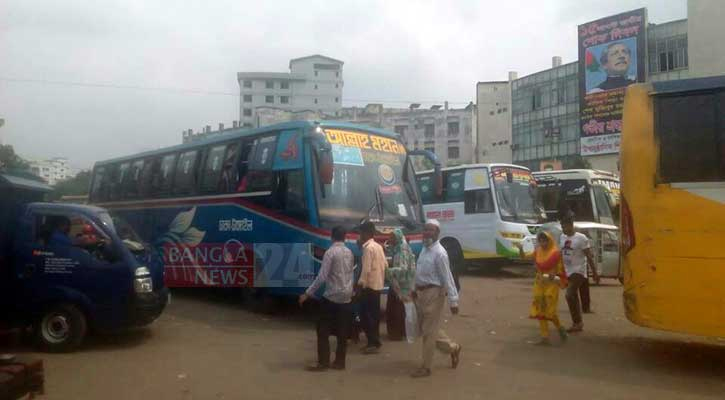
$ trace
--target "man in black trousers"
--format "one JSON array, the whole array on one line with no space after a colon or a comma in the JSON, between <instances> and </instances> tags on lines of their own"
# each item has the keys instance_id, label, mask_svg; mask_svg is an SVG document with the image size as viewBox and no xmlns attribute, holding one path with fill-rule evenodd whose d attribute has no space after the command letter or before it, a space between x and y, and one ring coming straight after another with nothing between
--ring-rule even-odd
<instances>
[{"instance_id":1,"label":"man in black trousers","mask_svg":"<svg viewBox=\"0 0 725 400\"><path fill-rule=\"evenodd\" d=\"M319 274L304 294L299 297L300 306L317 292L324 282L325 286L323 295L320 301L320 313L317 325L317 334L318 360L317 364L307 367L311 371L324 371L331 367L340 370L345 369L345 364L347 341L352 321L352 305L354 257L352 253L345 245L346 230L342 227L338 226L332 229L332 245L324 254ZM330 365L330 349L329 338L330 334L335 334L337 338L336 356L334 362Z\"/></svg>"}]
</instances>

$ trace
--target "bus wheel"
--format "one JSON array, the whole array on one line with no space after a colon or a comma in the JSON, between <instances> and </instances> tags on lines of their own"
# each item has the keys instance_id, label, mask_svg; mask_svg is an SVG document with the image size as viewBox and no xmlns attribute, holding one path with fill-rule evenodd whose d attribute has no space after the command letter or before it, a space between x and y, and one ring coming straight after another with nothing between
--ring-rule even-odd
<instances>
[{"instance_id":1,"label":"bus wheel","mask_svg":"<svg viewBox=\"0 0 725 400\"><path fill-rule=\"evenodd\" d=\"M78 308L71 304L58 304L47 309L38 319L35 325L35 335L36 343L44 350L50 352L67 352L72 351L79 347L86 335L87 331L87 321L83 312Z\"/></svg>"},{"instance_id":2,"label":"bus wheel","mask_svg":"<svg viewBox=\"0 0 725 400\"><path fill-rule=\"evenodd\" d=\"M445 248L447 253L448 253L451 272L456 276L461 273L466 271L467 269L465 261L462 250L460 246L457 241L453 240L447 240L445 239L441 241L441 245Z\"/></svg>"}]
</instances>

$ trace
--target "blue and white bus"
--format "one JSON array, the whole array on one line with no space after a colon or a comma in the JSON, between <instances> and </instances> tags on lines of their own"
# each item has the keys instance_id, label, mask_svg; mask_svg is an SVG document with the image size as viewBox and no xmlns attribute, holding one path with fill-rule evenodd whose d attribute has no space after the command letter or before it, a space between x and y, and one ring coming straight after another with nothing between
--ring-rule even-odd
<instances>
[{"instance_id":1,"label":"blue and white bus","mask_svg":"<svg viewBox=\"0 0 725 400\"><path fill-rule=\"evenodd\" d=\"M90 203L108 208L110 213L129 223L142 239L156 248L164 259L165 281L168 287L250 287L271 295L296 295L309 285L317 273L322 255L331 244L329 236L332 227L339 225L354 228L364 219L373 220L382 233L402 227L416 252L420 249L423 217L422 204L408 152L395 133L344 123L291 122L257 129L240 129L204 140L95 163L90 191ZM359 256L354 230L348 237L349 246Z\"/></svg>"}]
</instances>

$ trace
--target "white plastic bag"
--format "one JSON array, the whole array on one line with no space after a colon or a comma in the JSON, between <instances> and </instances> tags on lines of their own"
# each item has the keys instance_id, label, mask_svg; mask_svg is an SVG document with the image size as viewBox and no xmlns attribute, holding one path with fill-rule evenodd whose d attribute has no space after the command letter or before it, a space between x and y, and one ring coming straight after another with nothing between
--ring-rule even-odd
<instances>
[{"instance_id":1,"label":"white plastic bag","mask_svg":"<svg viewBox=\"0 0 725 400\"><path fill-rule=\"evenodd\" d=\"M416 308L414 302L410 301L404 303L405 311L405 324L406 338L408 343L414 343L418 335L418 328L417 313Z\"/></svg>"}]
</instances>

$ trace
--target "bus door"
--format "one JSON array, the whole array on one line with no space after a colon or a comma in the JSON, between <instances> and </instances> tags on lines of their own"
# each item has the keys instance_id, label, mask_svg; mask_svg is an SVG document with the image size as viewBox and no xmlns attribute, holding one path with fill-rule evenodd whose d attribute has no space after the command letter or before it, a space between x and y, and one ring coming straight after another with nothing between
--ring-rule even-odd
<instances>
[{"instance_id":1,"label":"bus door","mask_svg":"<svg viewBox=\"0 0 725 400\"><path fill-rule=\"evenodd\" d=\"M469 258L484 258L496 256L496 248L495 243L498 215L495 208L489 176L487 167L467 169L465 175L463 199L463 216L459 220L464 226L465 234L460 235L464 254L468 253Z\"/></svg>"}]
</instances>

